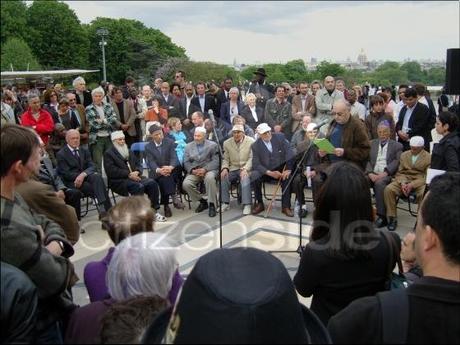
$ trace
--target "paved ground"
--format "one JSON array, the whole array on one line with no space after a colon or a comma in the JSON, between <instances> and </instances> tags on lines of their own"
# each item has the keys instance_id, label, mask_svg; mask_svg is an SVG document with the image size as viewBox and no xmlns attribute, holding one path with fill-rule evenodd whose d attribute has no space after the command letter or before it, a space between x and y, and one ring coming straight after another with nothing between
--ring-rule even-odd
<instances>
[{"instance_id":1,"label":"paved ground","mask_svg":"<svg viewBox=\"0 0 460 345\"><path fill-rule=\"evenodd\" d=\"M280 210L280 202L276 202L269 218L264 218L262 214L258 216L243 216L241 207L233 200L230 210L223 213L222 241L224 247L253 247L268 251L295 251L299 245L299 223L298 218L290 218L283 215ZM219 248L220 240L219 216L210 219L205 212L196 215L192 204L192 210L173 210L173 217L164 223L158 223L154 226L156 231L165 234L178 248L177 257L180 265L179 269L182 275L186 277L199 257L214 249ZM102 228L95 211L90 211L81 223L86 232L81 237L75 248L76 253L72 259L80 280L73 290L76 303L82 305L89 303L89 299L83 281L83 268L89 262L102 259L112 244L107 234ZM397 231L401 237L413 228L416 219L406 211L398 210L398 216L399 226ZM299 262L299 255L295 253L273 253L283 262L292 276L296 273ZM303 245L308 242L312 218L311 211L308 217L302 220ZM303 299L304 304L309 305L309 299ZM400 207L407 208L406 204L400 202ZM312 203L306 205L311 210Z\"/></svg>"}]
</instances>

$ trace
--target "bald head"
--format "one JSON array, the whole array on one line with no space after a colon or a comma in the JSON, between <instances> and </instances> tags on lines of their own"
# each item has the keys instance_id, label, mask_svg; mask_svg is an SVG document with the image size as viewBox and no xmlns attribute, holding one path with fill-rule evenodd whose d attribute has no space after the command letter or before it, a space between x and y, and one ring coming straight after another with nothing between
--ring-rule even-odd
<instances>
[{"instance_id":1,"label":"bald head","mask_svg":"<svg viewBox=\"0 0 460 345\"><path fill-rule=\"evenodd\" d=\"M337 101L333 102L332 114L335 118L336 122L340 124L344 124L348 122L350 118L351 114L350 112L351 108L351 104L346 101L342 99Z\"/></svg>"},{"instance_id":2,"label":"bald head","mask_svg":"<svg viewBox=\"0 0 460 345\"><path fill-rule=\"evenodd\" d=\"M335 88L335 81L334 77L330 76L327 76L324 80L324 85L327 91L333 91Z\"/></svg>"},{"instance_id":3,"label":"bald head","mask_svg":"<svg viewBox=\"0 0 460 345\"><path fill-rule=\"evenodd\" d=\"M80 145L80 135L79 131L74 129L71 129L67 131L66 136L66 141L68 145L74 149L78 148Z\"/></svg>"}]
</instances>

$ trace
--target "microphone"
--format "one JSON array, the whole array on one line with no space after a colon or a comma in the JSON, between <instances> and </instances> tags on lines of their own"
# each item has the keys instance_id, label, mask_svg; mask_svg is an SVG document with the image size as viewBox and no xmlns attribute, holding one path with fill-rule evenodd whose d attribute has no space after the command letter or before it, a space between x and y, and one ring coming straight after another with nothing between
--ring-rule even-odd
<instances>
[{"instance_id":1,"label":"microphone","mask_svg":"<svg viewBox=\"0 0 460 345\"><path fill-rule=\"evenodd\" d=\"M319 124L314 127L313 130L317 130L323 126L329 123L329 121L330 120L326 119L324 120Z\"/></svg>"},{"instance_id":2,"label":"microphone","mask_svg":"<svg viewBox=\"0 0 460 345\"><path fill-rule=\"evenodd\" d=\"M216 123L213 111L214 110L210 109L208 111L208 115L211 120L213 123L213 124L217 124Z\"/></svg>"}]
</instances>

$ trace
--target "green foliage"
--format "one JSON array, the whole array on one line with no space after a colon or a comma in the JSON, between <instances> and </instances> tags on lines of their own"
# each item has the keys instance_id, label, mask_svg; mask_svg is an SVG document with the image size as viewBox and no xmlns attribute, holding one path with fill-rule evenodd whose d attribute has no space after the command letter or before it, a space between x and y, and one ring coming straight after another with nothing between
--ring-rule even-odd
<instances>
[{"instance_id":1,"label":"green foliage","mask_svg":"<svg viewBox=\"0 0 460 345\"><path fill-rule=\"evenodd\" d=\"M338 64L334 63L330 63L326 61L322 61L317 67L316 72L317 79L324 80L325 77L330 76L336 77L345 75L345 68L344 68Z\"/></svg>"},{"instance_id":2,"label":"green foliage","mask_svg":"<svg viewBox=\"0 0 460 345\"><path fill-rule=\"evenodd\" d=\"M422 82L422 83L426 82L425 79L425 75L423 72L419 63L414 61L410 61L412 62L407 62L401 65L401 70L407 72L407 77L410 82Z\"/></svg>"},{"instance_id":3,"label":"green foliage","mask_svg":"<svg viewBox=\"0 0 460 345\"><path fill-rule=\"evenodd\" d=\"M74 68L83 68L87 66L88 50L88 40L78 18L74 12L67 4L55 0L51 1L34 1L27 11L27 25L29 29L27 42L43 67L51 69Z\"/></svg>"},{"instance_id":4,"label":"green foliage","mask_svg":"<svg viewBox=\"0 0 460 345\"><path fill-rule=\"evenodd\" d=\"M14 70L18 71L35 70L39 70L40 66L36 58L33 54L30 48L24 40L20 38L13 37L13 38L8 39L6 43L2 44L1 51L1 71L10 71L12 66Z\"/></svg>"},{"instance_id":5,"label":"green foliage","mask_svg":"<svg viewBox=\"0 0 460 345\"><path fill-rule=\"evenodd\" d=\"M10 1L1 1L1 44L4 45L9 38L17 37L25 39L27 36L26 13L27 9L25 2L17 0Z\"/></svg>"},{"instance_id":6,"label":"green foliage","mask_svg":"<svg viewBox=\"0 0 460 345\"><path fill-rule=\"evenodd\" d=\"M100 44L101 39L96 33L99 28L106 28L109 32L108 37L105 38L107 43L105 47L107 76L108 80L112 81L118 84L122 84L126 76L130 75L144 82L150 81L155 71L164 64L169 57L185 57L185 50L181 47L176 46L169 37L165 35L158 30L147 28L140 21L124 19L100 18L96 18L86 29L89 38L90 46L89 55L90 67L102 69L102 54Z\"/></svg>"}]
</instances>

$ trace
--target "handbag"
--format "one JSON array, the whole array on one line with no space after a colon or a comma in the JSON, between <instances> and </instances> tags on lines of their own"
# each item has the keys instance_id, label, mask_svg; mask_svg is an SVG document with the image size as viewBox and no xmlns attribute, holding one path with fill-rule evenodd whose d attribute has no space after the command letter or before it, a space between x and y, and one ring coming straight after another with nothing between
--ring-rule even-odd
<instances>
[{"instance_id":1,"label":"handbag","mask_svg":"<svg viewBox=\"0 0 460 345\"><path fill-rule=\"evenodd\" d=\"M385 285L386 290L392 290L402 288L406 288L410 285L404 274L403 268L398 246L393 236L388 231L384 230L380 230L381 234L385 239L388 245L389 251L389 256L387 272L387 279ZM398 273L393 272L394 262L396 262L398 269Z\"/></svg>"}]
</instances>

